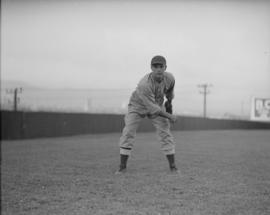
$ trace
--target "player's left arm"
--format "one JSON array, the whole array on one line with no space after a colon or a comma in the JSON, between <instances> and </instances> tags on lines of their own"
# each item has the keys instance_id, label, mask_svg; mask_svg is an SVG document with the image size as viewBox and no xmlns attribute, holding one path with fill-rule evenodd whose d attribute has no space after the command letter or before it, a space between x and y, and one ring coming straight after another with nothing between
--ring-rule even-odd
<instances>
[{"instance_id":1,"label":"player's left arm","mask_svg":"<svg viewBox=\"0 0 270 215\"><path fill-rule=\"evenodd\" d=\"M167 100L171 102L173 100L174 96L174 92L175 80L173 80L169 88L165 94L165 96L167 99Z\"/></svg>"},{"instance_id":2,"label":"player's left arm","mask_svg":"<svg viewBox=\"0 0 270 215\"><path fill-rule=\"evenodd\" d=\"M165 106L166 112L170 113L171 115L173 112L173 110L172 101L174 97L174 92L175 80L173 80L170 87L165 94L165 96L167 99L166 103L165 101Z\"/></svg>"}]
</instances>

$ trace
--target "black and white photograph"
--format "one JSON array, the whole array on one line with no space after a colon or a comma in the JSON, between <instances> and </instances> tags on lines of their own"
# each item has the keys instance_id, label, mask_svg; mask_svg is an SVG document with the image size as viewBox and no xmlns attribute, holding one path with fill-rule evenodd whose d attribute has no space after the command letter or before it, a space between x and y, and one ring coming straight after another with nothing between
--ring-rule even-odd
<instances>
[{"instance_id":1,"label":"black and white photograph","mask_svg":"<svg viewBox=\"0 0 270 215\"><path fill-rule=\"evenodd\" d=\"M1 0L1 83L0 87L1 137L1 214L6 215L224 215L270 215L270 1L265 0L71 0Z\"/></svg>"}]
</instances>

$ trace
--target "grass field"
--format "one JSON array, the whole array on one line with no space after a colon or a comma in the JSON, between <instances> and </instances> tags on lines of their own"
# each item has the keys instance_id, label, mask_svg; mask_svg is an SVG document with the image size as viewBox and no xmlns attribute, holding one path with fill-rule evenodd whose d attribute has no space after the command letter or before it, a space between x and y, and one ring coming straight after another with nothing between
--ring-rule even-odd
<instances>
[{"instance_id":1,"label":"grass field","mask_svg":"<svg viewBox=\"0 0 270 215\"><path fill-rule=\"evenodd\" d=\"M118 140L121 134L110 134L94 135L14 141L2 141L1 185L2 215L17 214L63 214L67 215L108 214L150 214L156 215L160 214L212 215L231 214L270 215L270 130L228 130L226 131L195 131L175 132L177 165L181 172L180 176L169 174L167 161L161 151L154 133L138 133L136 145L128 164L128 172L123 175L113 175L119 164Z\"/></svg>"}]
</instances>

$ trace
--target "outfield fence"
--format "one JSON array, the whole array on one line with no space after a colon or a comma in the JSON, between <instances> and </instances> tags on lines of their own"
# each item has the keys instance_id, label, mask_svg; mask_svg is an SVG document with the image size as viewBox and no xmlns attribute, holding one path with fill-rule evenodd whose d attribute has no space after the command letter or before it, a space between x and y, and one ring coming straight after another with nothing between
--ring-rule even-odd
<instances>
[{"instance_id":1,"label":"outfield fence","mask_svg":"<svg viewBox=\"0 0 270 215\"><path fill-rule=\"evenodd\" d=\"M38 138L45 137L54 137L84 134L110 133L111 132L121 132L124 126L124 115L119 114L99 114L77 113L37 112L7 111L1 110L1 139L5 140ZM270 123L239 120L216 119L195 117L179 116L179 120L172 126L172 130L202 130L225 129L270 129ZM147 132L154 131L154 127L152 125L150 120L143 119L137 132Z\"/></svg>"}]
</instances>

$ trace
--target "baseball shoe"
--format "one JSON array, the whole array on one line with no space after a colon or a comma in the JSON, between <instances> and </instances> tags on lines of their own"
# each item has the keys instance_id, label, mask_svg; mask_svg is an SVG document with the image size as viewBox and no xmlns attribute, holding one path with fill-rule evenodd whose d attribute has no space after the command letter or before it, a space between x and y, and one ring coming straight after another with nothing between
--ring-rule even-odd
<instances>
[{"instance_id":1,"label":"baseball shoe","mask_svg":"<svg viewBox=\"0 0 270 215\"><path fill-rule=\"evenodd\" d=\"M171 167L170 170L171 173L174 174L180 175L180 171L176 168L178 167L173 166L175 167Z\"/></svg>"},{"instance_id":2,"label":"baseball shoe","mask_svg":"<svg viewBox=\"0 0 270 215\"><path fill-rule=\"evenodd\" d=\"M115 175L118 175L126 173L127 169L127 168L120 167L119 170L118 169L115 173Z\"/></svg>"}]
</instances>

